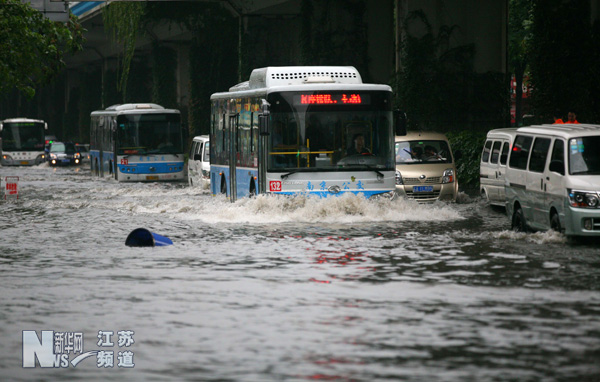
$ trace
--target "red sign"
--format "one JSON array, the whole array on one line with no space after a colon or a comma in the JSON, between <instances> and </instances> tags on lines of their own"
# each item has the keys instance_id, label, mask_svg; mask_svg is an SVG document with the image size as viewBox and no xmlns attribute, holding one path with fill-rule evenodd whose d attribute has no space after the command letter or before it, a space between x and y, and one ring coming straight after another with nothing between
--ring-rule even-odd
<instances>
[{"instance_id":1,"label":"red sign","mask_svg":"<svg viewBox=\"0 0 600 382\"><path fill-rule=\"evenodd\" d=\"M269 190L272 192L280 192L282 189L282 182L280 181L270 181L269 184Z\"/></svg>"},{"instance_id":2,"label":"red sign","mask_svg":"<svg viewBox=\"0 0 600 382\"><path fill-rule=\"evenodd\" d=\"M323 93L321 94L302 94L294 96L294 104L297 105L365 105L370 103L370 94L346 93Z\"/></svg>"},{"instance_id":3,"label":"red sign","mask_svg":"<svg viewBox=\"0 0 600 382\"><path fill-rule=\"evenodd\" d=\"M18 185L19 177L13 176L7 176L5 179L6 182L5 187L5 199L9 196L16 196L18 200Z\"/></svg>"}]
</instances>

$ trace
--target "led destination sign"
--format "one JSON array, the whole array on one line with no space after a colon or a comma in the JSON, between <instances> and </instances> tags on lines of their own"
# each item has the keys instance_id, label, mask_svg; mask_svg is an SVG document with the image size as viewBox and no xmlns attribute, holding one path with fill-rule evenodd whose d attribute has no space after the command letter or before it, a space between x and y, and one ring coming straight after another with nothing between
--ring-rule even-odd
<instances>
[{"instance_id":1,"label":"led destination sign","mask_svg":"<svg viewBox=\"0 0 600 382\"><path fill-rule=\"evenodd\" d=\"M366 105L370 104L370 95L366 94L352 93L324 93L320 94L299 94L294 96L294 104L297 105Z\"/></svg>"}]
</instances>

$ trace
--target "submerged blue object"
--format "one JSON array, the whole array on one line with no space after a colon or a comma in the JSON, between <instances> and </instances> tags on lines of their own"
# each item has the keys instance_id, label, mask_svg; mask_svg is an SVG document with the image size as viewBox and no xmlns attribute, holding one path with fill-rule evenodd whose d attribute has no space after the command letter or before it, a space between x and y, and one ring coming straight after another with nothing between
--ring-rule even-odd
<instances>
[{"instance_id":1,"label":"submerged blue object","mask_svg":"<svg viewBox=\"0 0 600 382\"><path fill-rule=\"evenodd\" d=\"M138 247L146 247L163 246L172 245L173 243L169 238L159 235L148 230L143 228L137 228L130 233L127 238L125 243L127 246Z\"/></svg>"}]
</instances>

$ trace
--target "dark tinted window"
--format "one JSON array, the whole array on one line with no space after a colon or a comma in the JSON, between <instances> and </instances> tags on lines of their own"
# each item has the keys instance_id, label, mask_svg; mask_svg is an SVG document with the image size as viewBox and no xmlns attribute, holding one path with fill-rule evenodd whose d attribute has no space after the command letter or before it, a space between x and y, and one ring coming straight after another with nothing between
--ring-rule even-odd
<instances>
[{"instance_id":1,"label":"dark tinted window","mask_svg":"<svg viewBox=\"0 0 600 382\"><path fill-rule=\"evenodd\" d=\"M531 145L533 138L529 136L517 136L514 143L510 156L509 163L510 168L522 169L526 169Z\"/></svg>"},{"instance_id":2,"label":"dark tinted window","mask_svg":"<svg viewBox=\"0 0 600 382\"><path fill-rule=\"evenodd\" d=\"M499 158L500 152L501 142L499 141L495 141L493 145L491 158L490 163L497 163Z\"/></svg>"},{"instance_id":3,"label":"dark tinted window","mask_svg":"<svg viewBox=\"0 0 600 382\"><path fill-rule=\"evenodd\" d=\"M500 164L505 166L507 162L510 147L510 143L508 142L504 142L501 153L500 160Z\"/></svg>"},{"instance_id":4,"label":"dark tinted window","mask_svg":"<svg viewBox=\"0 0 600 382\"><path fill-rule=\"evenodd\" d=\"M490 156L490 152L493 141L487 141L485 144L482 154L482 162L488 162Z\"/></svg>"},{"instance_id":5,"label":"dark tinted window","mask_svg":"<svg viewBox=\"0 0 600 382\"><path fill-rule=\"evenodd\" d=\"M551 139L547 138L536 138L533 147L529 166L529 170L535 172L543 172L546 162L547 156L549 151Z\"/></svg>"}]
</instances>

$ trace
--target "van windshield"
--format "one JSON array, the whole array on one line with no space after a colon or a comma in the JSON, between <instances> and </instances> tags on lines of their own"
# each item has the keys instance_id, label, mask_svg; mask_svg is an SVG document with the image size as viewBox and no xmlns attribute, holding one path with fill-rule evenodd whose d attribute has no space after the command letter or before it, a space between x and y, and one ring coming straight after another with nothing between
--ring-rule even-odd
<instances>
[{"instance_id":1,"label":"van windshield","mask_svg":"<svg viewBox=\"0 0 600 382\"><path fill-rule=\"evenodd\" d=\"M396 142L395 150L396 158L396 164L411 164L434 163L452 163L452 159L447 142L442 140L417 140L413 141L402 141Z\"/></svg>"},{"instance_id":2,"label":"van windshield","mask_svg":"<svg viewBox=\"0 0 600 382\"><path fill-rule=\"evenodd\" d=\"M600 175L600 150L597 149L600 147L600 136L591 136L587 137L574 138L569 140L569 171L571 175Z\"/></svg>"}]
</instances>

